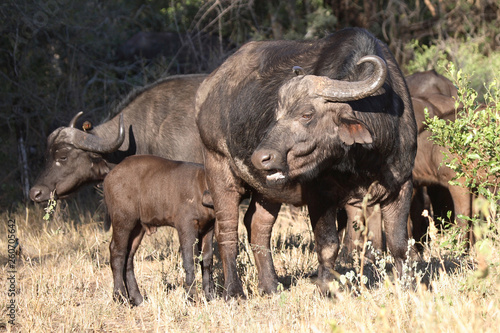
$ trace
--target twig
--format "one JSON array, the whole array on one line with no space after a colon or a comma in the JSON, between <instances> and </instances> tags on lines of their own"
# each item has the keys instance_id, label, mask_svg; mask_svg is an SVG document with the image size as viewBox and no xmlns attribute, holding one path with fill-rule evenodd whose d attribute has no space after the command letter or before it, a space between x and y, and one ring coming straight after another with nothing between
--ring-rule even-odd
<instances>
[{"instance_id":1,"label":"twig","mask_svg":"<svg viewBox=\"0 0 500 333\"><path fill-rule=\"evenodd\" d=\"M434 6L430 1L431 0L424 0L424 2L428 8L431 13L431 14L434 18L436 15L436 10Z\"/></svg>"},{"instance_id":2,"label":"twig","mask_svg":"<svg viewBox=\"0 0 500 333\"><path fill-rule=\"evenodd\" d=\"M19 162L21 166L21 179L23 191L24 199L27 200L29 199L29 190L30 188L28 172L28 166L27 157L22 130L19 136L18 140L19 158Z\"/></svg>"}]
</instances>

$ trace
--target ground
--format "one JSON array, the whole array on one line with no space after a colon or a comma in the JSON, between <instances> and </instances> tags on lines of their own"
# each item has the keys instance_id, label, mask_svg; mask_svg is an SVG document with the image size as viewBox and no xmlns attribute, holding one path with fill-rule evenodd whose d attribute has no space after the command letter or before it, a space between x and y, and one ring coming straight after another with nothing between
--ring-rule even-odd
<instances>
[{"instance_id":1,"label":"ground","mask_svg":"<svg viewBox=\"0 0 500 333\"><path fill-rule=\"evenodd\" d=\"M43 207L30 205L2 214L2 221L15 220L18 240L15 279L16 289L15 298L8 295L9 282L5 279L0 280L1 307L0 312L0 331L38 332L61 331L133 332L137 331L166 332L408 332L467 331L496 332L500 323L500 283L494 262L498 262L498 251L486 260L486 274L477 255L452 257L444 249L427 247L420 263L413 271L417 279L423 277L425 284L394 281L391 273L381 267L382 256L376 266L365 266L364 271L369 278L369 288L359 285L359 259L347 261L347 255L338 259L339 281L332 284L333 297L322 297L314 284L317 261L306 212L292 215L289 209L283 209L273 232L272 249L276 267L282 285L276 295L258 295L257 274L245 232L241 231L238 267L248 299L226 302L220 298L206 303L201 291L201 273L197 274L197 295L194 301L189 301L182 286L184 277L176 232L171 228L160 228L156 234L145 238L136 256L136 274L141 291L146 297L144 304L136 308L112 302L112 278L109 263L109 243L112 233L103 231L102 214L88 210L74 203L60 204L49 222L42 219ZM0 238L0 263L3 277L9 274L6 236ZM8 324L8 304L13 298L16 304L15 326ZM216 257L214 271L215 280L221 289L223 276L220 260ZM1 225L0 235L7 235L7 223Z\"/></svg>"}]
</instances>

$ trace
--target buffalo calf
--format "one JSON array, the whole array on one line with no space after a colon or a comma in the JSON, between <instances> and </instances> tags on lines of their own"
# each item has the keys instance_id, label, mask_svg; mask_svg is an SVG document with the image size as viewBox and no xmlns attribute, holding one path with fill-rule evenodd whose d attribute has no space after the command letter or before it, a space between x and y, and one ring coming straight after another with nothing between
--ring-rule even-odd
<instances>
[{"instance_id":1,"label":"buffalo calf","mask_svg":"<svg viewBox=\"0 0 500 333\"><path fill-rule=\"evenodd\" d=\"M193 296L194 268L194 259L202 251L203 288L207 299L212 299L214 292L214 285L212 277L212 240L215 217L212 201L206 186L204 167L199 164L173 161L150 155L136 155L127 158L110 172L104 180L104 199L107 209L105 229L109 229L110 223L114 227L110 247L110 259L114 282L114 300L120 300L128 294L128 298L133 305L139 305L143 300L136 281L133 265L133 257L145 233L153 234L159 226L170 226L176 228L178 232L186 278L185 287L189 294Z\"/></svg>"}]
</instances>

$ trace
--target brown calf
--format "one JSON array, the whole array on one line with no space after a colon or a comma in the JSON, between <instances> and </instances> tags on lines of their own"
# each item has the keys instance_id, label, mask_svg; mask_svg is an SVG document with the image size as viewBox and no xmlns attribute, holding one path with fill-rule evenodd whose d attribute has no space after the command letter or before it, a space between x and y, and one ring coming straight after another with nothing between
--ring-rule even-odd
<instances>
[{"instance_id":1,"label":"brown calf","mask_svg":"<svg viewBox=\"0 0 500 333\"><path fill-rule=\"evenodd\" d=\"M214 285L212 277L212 240L215 215L205 179L204 167L199 164L173 161L150 155L136 155L127 158L113 169L104 179L104 199L107 209L106 230L111 223L113 227L112 240L110 246L110 259L114 282L114 300L120 300L128 294L128 298L133 305L139 305L143 300L136 281L133 265L133 257L145 233L153 234L159 226L170 226L176 228L178 232L186 278L185 287L190 295L194 293L191 289L194 281L194 259L202 251L203 289L208 300L214 296ZM201 240L195 247L197 240Z\"/></svg>"}]
</instances>

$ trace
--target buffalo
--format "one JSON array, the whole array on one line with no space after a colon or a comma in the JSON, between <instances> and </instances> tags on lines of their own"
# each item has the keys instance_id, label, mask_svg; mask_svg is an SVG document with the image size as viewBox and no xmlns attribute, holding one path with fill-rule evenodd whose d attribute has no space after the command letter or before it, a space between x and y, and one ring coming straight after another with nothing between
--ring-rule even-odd
<instances>
[{"instance_id":1,"label":"buffalo","mask_svg":"<svg viewBox=\"0 0 500 333\"><path fill-rule=\"evenodd\" d=\"M427 232L428 218L421 215L424 209L430 210L431 205L436 216L445 216L447 210L451 208L455 215L472 216L472 193L462 186L452 185L448 182L456 176L454 171L444 165L443 160L446 149L434 144L430 140L431 134L425 125L425 109L431 117L435 116L450 121L454 121L457 113L455 104L457 100L458 92L450 80L432 70L413 74L406 78L410 93L418 129L418 148L413 172L414 190L408 227L409 237L421 241ZM359 212L350 207L346 207L349 222L353 220L365 223L367 228L373 233L371 240L376 249L385 250L384 237L379 216L368 209L366 222ZM361 240L361 232L353 230L352 224L348 222L343 241L349 253L355 248L354 240ZM468 222L462 218L457 218L458 225L464 230L462 238L472 240L472 233L465 237L465 231L468 226ZM460 102L457 106L458 110L463 107ZM449 195L451 202L446 202ZM450 192L448 196L442 191Z\"/></svg>"},{"instance_id":2,"label":"buffalo","mask_svg":"<svg viewBox=\"0 0 500 333\"><path fill-rule=\"evenodd\" d=\"M105 224L106 231L113 225L112 239L110 246L110 260L114 282L114 300L121 300L127 296L132 305L139 305L143 300L134 273L133 258L145 233L152 235L160 225L174 227L178 232L184 268L186 275L185 287L190 296L194 295L193 285L195 277L194 266L194 259L202 252L203 289L207 299L213 299L215 290L212 274L212 239L215 216L210 195L206 183L203 165L185 162L173 161L150 155L136 155L127 158L113 169L106 177L103 183L104 199L107 209Z\"/></svg>"},{"instance_id":3,"label":"buffalo","mask_svg":"<svg viewBox=\"0 0 500 333\"><path fill-rule=\"evenodd\" d=\"M428 223L427 218L421 216L422 208L429 209L431 204L435 215L443 217L448 209L452 210L459 226L463 229L462 238L473 242L472 231L467 236L466 229L471 225L464 219L456 216L461 215L472 218L472 206L473 194L466 188L459 185L452 185L448 183L457 175L454 171L444 165L443 159L446 149L434 144L430 140L431 133L426 129L424 122L424 109L426 109L431 117L435 116L450 121L454 121L457 114L463 107L463 103L458 103L458 93L457 89L450 80L432 70L423 72L418 72L406 77L407 82L411 96L419 130L417 155L413 174L416 191L411 214L412 218L412 231L415 239L420 240L424 236ZM449 197L452 202L446 202Z\"/></svg>"},{"instance_id":4,"label":"buffalo","mask_svg":"<svg viewBox=\"0 0 500 333\"><path fill-rule=\"evenodd\" d=\"M36 202L48 201L52 192L58 198L63 198L76 191L84 184L101 181L115 165L128 156L138 154L151 154L170 159L201 163L203 162L202 144L195 122L194 98L197 89L206 76L199 74L167 77L141 89L134 91L117 106L117 114L114 118L88 131L78 129L74 126L81 113L77 114L67 127L61 127L52 132L47 139L46 161L44 167L30 192L30 198Z\"/></svg>"},{"instance_id":5,"label":"buffalo","mask_svg":"<svg viewBox=\"0 0 500 333\"><path fill-rule=\"evenodd\" d=\"M278 41L250 42L229 58L201 84L196 97L197 123L205 150L206 175L216 214L215 232L223 264L225 297L245 297L236 267L238 224L238 203L247 191L252 192L252 200L245 221L258 270L259 290L266 293L276 292L278 283L270 251L271 231L281 204L308 205L319 260L318 283L321 291L328 293L339 248L339 240L335 221L337 208L347 203L358 205L366 194L370 205L380 204L387 234L387 244L395 258L397 270L401 274L408 247L407 221L412 191L412 170L416 153L417 128L407 87L403 76L388 47L364 29L353 28L342 30L317 41Z\"/></svg>"},{"instance_id":6,"label":"buffalo","mask_svg":"<svg viewBox=\"0 0 500 333\"><path fill-rule=\"evenodd\" d=\"M442 95L457 98L458 96L457 88L453 84L452 82L445 77L439 74L434 70L429 70L427 71L417 72L410 75L406 77L406 80L411 97L419 97L428 96L432 94Z\"/></svg>"},{"instance_id":7,"label":"buffalo","mask_svg":"<svg viewBox=\"0 0 500 333\"><path fill-rule=\"evenodd\" d=\"M468 217L472 217L472 193L466 187L458 185L451 185L449 182L456 176L456 172L445 165L444 160L444 153L446 153L446 149L433 143L430 139L431 133L427 130L423 130L418 137L419 150L418 148L413 175L415 187L420 188L425 186L439 185L449 190L453 204L453 210L458 224L463 230L463 240L466 239L466 231L468 227L468 220L457 216L462 215ZM452 111L439 117L450 121L455 121L455 110ZM415 233L415 239L419 240L423 235L421 230ZM414 228L421 229L416 225L418 222L414 221ZM430 203L435 204L435 202Z\"/></svg>"}]
</instances>

